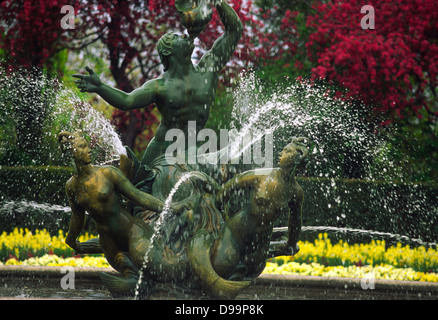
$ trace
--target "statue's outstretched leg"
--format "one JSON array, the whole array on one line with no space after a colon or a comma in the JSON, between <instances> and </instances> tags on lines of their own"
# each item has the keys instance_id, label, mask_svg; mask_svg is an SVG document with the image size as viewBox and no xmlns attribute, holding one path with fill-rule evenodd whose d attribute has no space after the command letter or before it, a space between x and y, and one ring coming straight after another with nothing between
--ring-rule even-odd
<instances>
[{"instance_id":1,"label":"statue's outstretched leg","mask_svg":"<svg viewBox=\"0 0 438 320\"><path fill-rule=\"evenodd\" d=\"M214 297L222 299L232 299L236 296L252 282L248 281L230 281L220 277L214 269L211 262L211 254L210 250L214 241L210 233L203 231L196 234L189 243L188 250L188 256L190 265L195 275L199 281L203 289Z\"/></svg>"},{"instance_id":2,"label":"statue's outstretched leg","mask_svg":"<svg viewBox=\"0 0 438 320\"><path fill-rule=\"evenodd\" d=\"M101 248L100 241L99 237L96 237L80 243L80 248L78 252L78 253L87 254L96 254L103 253L103 249Z\"/></svg>"}]
</instances>

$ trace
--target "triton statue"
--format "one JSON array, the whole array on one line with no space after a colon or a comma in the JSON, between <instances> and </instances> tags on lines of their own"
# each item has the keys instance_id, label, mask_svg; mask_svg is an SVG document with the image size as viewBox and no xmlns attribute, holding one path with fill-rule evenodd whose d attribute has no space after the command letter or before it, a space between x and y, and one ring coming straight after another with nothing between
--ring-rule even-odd
<instances>
[{"instance_id":1,"label":"triton statue","mask_svg":"<svg viewBox=\"0 0 438 320\"><path fill-rule=\"evenodd\" d=\"M132 295L138 283L140 269L147 278L145 291L153 283L167 282L181 283L187 288L198 288L213 298L233 298L250 284L250 280L255 278L263 271L268 253L273 224L282 211L290 211L289 228L289 238L286 245L275 250L276 255L292 255L296 253L300 224L303 193L294 176L295 167L307 156L308 151L300 142L302 138L294 140L284 148L279 161L280 168L263 169L264 173L249 171L241 173L221 187L207 175L201 172L191 171L184 165L168 165L163 156L156 158L153 165L157 173L154 180L152 195L143 192L134 187L121 170L111 166L95 166L91 164L90 151L87 141L77 134L63 132L58 135L62 150L72 154L75 165L75 175L66 183L66 191L72 210L72 215L66 243L79 253L103 253L112 267L121 273L121 278L102 273L102 280L114 295ZM161 226L162 237L152 243L156 216L165 208L162 200L170 193L169 189L181 179L184 173L191 177L179 187L177 196L170 207L171 215ZM227 205L235 190L248 190L248 201L240 211L233 214L228 219L217 209ZM84 224L86 210L96 222L99 238L82 243L76 241ZM122 196L146 209L135 216L130 213ZM125 166L132 161L122 156L121 162Z\"/></svg>"},{"instance_id":2,"label":"triton statue","mask_svg":"<svg viewBox=\"0 0 438 320\"><path fill-rule=\"evenodd\" d=\"M194 38L209 21L199 13L210 9L194 10L190 13L182 12L183 21L192 33L188 35L171 32L165 34L157 43L157 49L164 67L164 71L158 78L147 81L143 86L129 93L124 92L101 83L100 78L87 66L88 75L75 75L78 88L83 92L93 92L99 95L112 106L125 111L135 109L139 109L154 103L163 117L155 136L149 144L142 158L142 163L148 164L158 156L164 153L170 142L165 141L165 135L171 129L181 129L188 136L187 128L189 121L196 121L197 131L204 127L209 117L211 107L213 103L220 73L233 54L241 37L243 30L242 24L237 14L227 2L219 0L215 6L224 26L224 34L217 39L210 50L203 55L198 64L194 65L191 59L194 48ZM176 1L177 7L181 9L191 1ZM197 32L192 31L193 26L198 26ZM201 1L203 6L207 6L206 1ZM194 16L190 19L184 18L189 15Z\"/></svg>"},{"instance_id":3,"label":"triton statue","mask_svg":"<svg viewBox=\"0 0 438 320\"><path fill-rule=\"evenodd\" d=\"M222 186L205 171L184 162L170 163L166 160L166 150L170 143L164 138L170 129L180 129L187 135L188 123L196 120L197 130L202 129L207 121L214 98L220 72L234 52L243 30L242 24L233 8L224 0L215 0L214 4L226 31L195 66L190 58L194 49L194 40L209 22L212 15L211 4L206 0L176 0L175 4L180 13L183 25L187 28L188 35L166 33L156 45L164 67L164 73L129 94L103 84L95 73L87 67L88 75L75 75L80 91L97 93L112 106L124 110L131 110L155 103L163 117L157 132L140 160L127 148L128 156L121 156L119 168L92 166L87 141L79 135L63 132L58 137L63 150L72 152L77 172L67 183L66 190L72 209L72 217L66 243L80 253L103 252L111 265L121 273L120 277L103 273L102 280L114 295L132 295L136 291L147 297L158 283L169 283L176 287L193 290L214 298L234 298L262 272L270 251L278 255L293 255L298 251L297 242L301 227L301 211L303 192L295 178L295 168L308 154L303 138L296 138L282 150L278 168L246 171L237 175ZM289 214L289 236L285 245L270 249L270 240L275 220L283 213ZM82 228L85 210L96 221L99 237L80 244L76 240ZM244 194L236 204L236 193Z\"/></svg>"}]
</instances>

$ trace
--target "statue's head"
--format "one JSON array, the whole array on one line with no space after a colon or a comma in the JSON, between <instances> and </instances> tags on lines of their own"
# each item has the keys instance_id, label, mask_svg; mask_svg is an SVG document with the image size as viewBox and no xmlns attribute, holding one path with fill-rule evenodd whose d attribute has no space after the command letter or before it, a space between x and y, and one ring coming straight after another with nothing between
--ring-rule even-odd
<instances>
[{"instance_id":1,"label":"statue's head","mask_svg":"<svg viewBox=\"0 0 438 320\"><path fill-rule=\"evenodd\" d=\"M173 32L168 32L162 36L159 40L157 44L157 50L159 54L162 63L164 67L164 71L167 71L169 68L169 56L174 56L184 58L190 58L193 52L194 48L193 40L187 35L183 34L183 35Z\"/></svg>"},{"instance_id":2,"label":"statue's head","mask_svg":"<svg viewBox=\"0 0 438 320\"><path fill-rule=\"evenodd\" d=\"M58 141L60 144L61 150L64 154L69 153L73 156L74 160L82 164L87 164L91 163L91 150L86 139L82 137L79 133L61 132L58 136Z\"/></svg>"},{"instance_id":3,"label":"statue's head","mask_svg":"<svg viewBox=\"0 0 438 320\"><path fill-rule=\"evenodd\" d=\"M279 161L279 166L283 168L291 167L296 165L303 159L307 157L309 151L308 150L304 143L308 140L306 139L308 138L300 137L298 138L294 138L291 143L290 143L282 150Z\"/></svg>"},{"instance_id":4,"label":"statue's head","mask_svg":"<svg viewBox=\"0 0 438 320\"><path fill-rule=\"evenodd\" d=\"M168 32L160 38L157 44L157 50L159 54L162 63L164 67L164 71L167 71L169 66L168 58L172 53L173 47L172 49L172 44L173 32Z\"/></svg>"}]
</instances>

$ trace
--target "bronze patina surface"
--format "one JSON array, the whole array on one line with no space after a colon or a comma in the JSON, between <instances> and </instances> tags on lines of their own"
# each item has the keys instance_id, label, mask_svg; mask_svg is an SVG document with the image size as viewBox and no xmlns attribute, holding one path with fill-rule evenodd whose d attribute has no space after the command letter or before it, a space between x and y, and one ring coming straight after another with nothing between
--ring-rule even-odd
<instances>
[{"instance_id":1,"label":"bronze patina surface","mask_svg":"<svg viewBox=\"0 0 438 320\"><path fill-rule=\"evenodd\" d=\"M166 161L165 151L170 143L164 139L167 131L178 128L188 137L188 122L195 121L197 130L203 129L208 119L218 83L219 74L235 50L243 30L242 23L233 8L225 1L215 1L214 5L224 26L224 34L218 38L211 49L194 65L191 58L194 48L194 39L211 19L211 3L201 1L175 1L188 35L182 35L170 32L161 38L157 46L165 71L157 78L149 81L129 94L105 85L91 69L87 68L89 75L75 75L80 91L96 93L111 105L122 110L138 109L154 102L163 117L156 134L140 160L128 149L128 156L121 156L119 168L111 166L96 166L91 163L90 150L86 140L78 134L65 132L59 134L59 140L63 150L72 154L76 170L75 175L67 182L66 190L73 213L66 242L78 252L103 252L110 263L121 275L103 274L102 279L108 289L115 295L132 295L136 290L145 293L157 283L171 283L216 298L234 298L263 271L270 248L270 240L274 222L282 212L289 213L289 234L285 245L275 247L271 252L278 255L293 255L298 251L297 242L301 227L301 211L303 192L295 178L295 168L308 153L303 138L295 138L281 152L278 167L246 171L235 176L223 185L198 167L183 163L171 164ZM81 243L76 241L84 222L86 210L96 222L100 238ZM172 192L169 209L164 205Z\"/></svg>"}]
</instances>

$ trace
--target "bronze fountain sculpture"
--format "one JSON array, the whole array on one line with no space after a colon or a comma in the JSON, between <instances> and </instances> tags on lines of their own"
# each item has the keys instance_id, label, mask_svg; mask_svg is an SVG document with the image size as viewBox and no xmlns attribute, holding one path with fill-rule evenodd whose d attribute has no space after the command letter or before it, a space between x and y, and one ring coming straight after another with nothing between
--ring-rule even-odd
<instances>
[{"instance_id":1,"label":"bronze fountain sculpture","mask_svg":"<svg viewBox=\"0 0 438 320\"><path fill-rule=\"evenodd\" d=\"M174 2L190 35L165 34L156 45L164 66L164 73L129 94L103 84L92 70L87 68L89 75L75 75L80 91L97 93L112 106L126 111L155 103L163 117L155 137L139 161L128 148L128 156L121 156L120 167L92 165L87 141L76 133L60 132L59 141L63 151L72 153L76 169L75 175L67 182L66 191L72 210L72 216L66 243L80 253L103 252L108 261L122 276L102 274L102 280L114 295L133 295L142 284L144 293L155 283L165 282L192 288L212 298L234 298L262 272L265 266L274 222L282 212L289 212L289 236L286 244L273 249L275 255L293 255L298 251L297 242L301 227L301 211L303 192L295 179L295 168L308 154L303 138L294 138L281 152L278 168L258 169L242 172L222 185L207 173L186 163L168 163L165 150L171 145L165 139L166 131L176 128L187 134L188 122L195 121L198 130L205 126L215 94L219 73L233 53L241 36L243 27L236 13L226 1L219 0L214 3L226 31L195 66L191 60L194 39L211 19L211 4L204 0ZM96 221L99 237L80 244L76 241L84 222L85 210ZM237 193L245 195L246 201L231 201Z\"/></svg>"}]
</instances>

